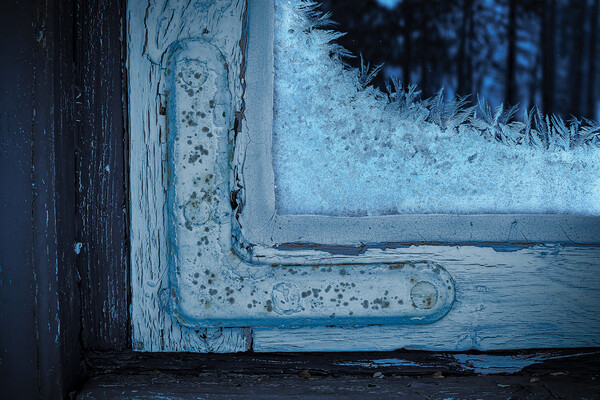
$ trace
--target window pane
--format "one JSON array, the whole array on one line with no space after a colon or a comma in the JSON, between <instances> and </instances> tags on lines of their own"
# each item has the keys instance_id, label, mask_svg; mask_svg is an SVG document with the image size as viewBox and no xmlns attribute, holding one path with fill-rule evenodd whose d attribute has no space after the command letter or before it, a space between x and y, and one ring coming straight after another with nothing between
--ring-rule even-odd
<instances>
[{"instance_id":1,"label":"window pane","mask_svg":"<svg viewBox=\"0 0 600 400\"><path fill-rule=\"evenodd\" d=\"M557 2L500 0L360 1L323 1L325 10L331 10L339 26L327 25L318 10L299 0L289 1L275 0L275 63L273 147L277 209L280 214L373 215L412 213L544 213L600 214L600 145L598 124L585 118L597 118L598 98L597 35L598 1ZM363 57L347 58L340 44ZM329 29L349 32L344 38ZM372 75L379 63L385 63L378 74ZM521 104L514 109L507 104Z\"/></svg>"}]
</instances>

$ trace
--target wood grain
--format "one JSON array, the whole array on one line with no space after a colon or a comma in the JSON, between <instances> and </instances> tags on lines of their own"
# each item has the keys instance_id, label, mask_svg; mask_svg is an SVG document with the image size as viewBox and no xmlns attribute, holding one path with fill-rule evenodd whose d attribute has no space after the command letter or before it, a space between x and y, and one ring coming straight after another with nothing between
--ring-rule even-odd
<instances>
[{"instance_id":1,"label":"wood grain","mask_svg":"<svg viewBox=\"0 0 600 400\"><path fill-rule=\"evenodd\" d=\"M2 188L0 197L2 234L0 252L0 337L1 361L0 383L3 398L62 398L82 381L83 375L80 336L80 298L73 246L75 238L75 159L73 91L76 79L73 54L74 38L73 3L69 1L21 2L10 1L4 7L2 15L2 73L3 91L0 124L1 135L0 148L0 184Z\"/></svg>"},{"instance_id":2,"label":"wood grain","mask_svg":"<svg viewBox=\"0 0 600 400\"><path fill-rule=\"evenodd\" d=\"M127 347L129 342L127 295L128 291L127 176L125 165L124 106L122 93L124 79L122 60L122 22L124 10L121 0L104 1L80 1L76 3L77 38L76 57L78 84L75 100L79 106L77 112L77 217L77 241L80 245L78 266L82 279L82 338L85 347L92 349L110 349Z\"/></svg>"},{"instance_id":3,"label":"wood grain","mask_svg":"<svg viewBox=\"0 0 600 400\"><path fill-rule=\"evenodd\" d=\"M104 400L121 399L125 396L130 396L140 400L162 398L182 400L203 398L210 399L296 399L300 398L323 399L362 399L367 398L390 399L406 398L425 399L435 398L454 399L511 399L594 398L600 389L600 385L595 381L596 377L538 376L450 377L439 378L430 376L420 378L399 376L377 378L369 377L312 377L307 379L297 376L255 377L251 378L234 376L225 378L213 377L188 377L184 378L165 375L153 376L144 375L131 377L109 376L94 379L87 383L77 398L81 400L100 399Z\"/></svg>"},{"instance_id":4,"label":"wood grain","mask_svg":"<svg viewBox=\"0 0 600 400\"><path fill-rule=\"evenodd\" d=\"M180 353L176 355L126 352L112 353L89 353L86 358L86 369L94 376L79 393L79 399L120 398L125 395L147 398L158 395L170 398L278 398L319 397L362 398L369 395L416 398L468 398L546 398L550 396L569 398L587 397L592 399L599 389L600 365L597 360L598 349L556 350L480 353L457 353L408 351L365 353L338 353L204 354Z\"/></svg>"},{"instance_id":5,"label":"wood grain","mask_svg":"<svg viewBox=\"0 0 600 400\"><path fill-rule=\"evenodd\" d=\"M237 108L241 107L241 83L238 78L243 56L240 46L245 0L221 0L209 3L190 3L186 1L134 1L129 2L127 12L128 74L129 78L130 160L131 257L132 321L133 348L137 350L158 351L236 352L248 350L251 346L250 329L194 329L180 325L165 307L161 306L160 293L169 288L167 254L165 192L167 176L165 172L166 148L166 123L163 110L164 104L158 90L162 72L161 61L167 48L176 41L188 38L200 38L218 46L234 69L230 70L231 82L237 82L231 89L237 99ZM232 25L226 21L238 21Z\"/></svg>"},{"instance_id":6,"label":"wood grain","mask_svg":"<svg viewBox=\"0 0 600 400\"><path fill-rule=\"evenodd\" d=\"M577 356L567 351L558 352L561 360L551 359L511 371L495 370L493 374L480 375L469 369L469 364L455 362L457 357L467 356L475 360L478 354L456 354L413 352L375 353L331 353L255 355L251 354L217 355L182 354L175 356L146 354L137 356L135 362L127 355L106 358L108 363L101 362L102 354L94 355L96 377L87 382L79 394L79 399L109 399L130 396L143 399L160 397L182 399L208 398L212 399L281 398L364 398L369 396L383 398L457 398L461 399L480 398L490 399L523 398L596 398L600 388L600 367L594 355ZM522 352L488 355L497 358L496 364L502 364L504 357L521 358L535 358L547 352Z\"/></svg>"},{"instance_id":7,"label":"wood grain","mask_svg":"<svg viewBox=\"0 0 600 400\"><path fill-rule=\"evenodd\" d=\"M85 356L86 370L90 376L109 374L142 374L154 371L179 375L188 375L198 373L220 373L256 376L272 376L280 374L297 374L306 369L314 376L339 375L361 375L370 376L377 371L386 374L416 375L425 376L440 371L447 375L500 374L512 374L524 371L569 371L581 374L600 372L598 357L600 350L596 348L577 349L552 349L461 353L457 352L396 351L390 352L350 352L258 353L248 352L231 354L153 353L128 351L110 352L88 352Z\"/></svg>"},{"instance_id":8,"label":"wood grain","mask_svg":"<svg viewBox=\"0 0 600 400\"><path fill-rule=\"evenodd\" d=\"M0 199L0 217L3 227L0 231L0 348L1 352L0 377L4 394L12 398L19 395L30 398L37 398L39 388L37 381L38 375L35 306L36 285L33 258L33 240L32 201L34 193L32 170L32 143L33 139L32 122L34 103L33 95L35 63L34 56L36 45L32 40L36 27L30 19L33 9L31 2L8 2L0 15L1 49L4 55L1 72L3 93L0 99Z\"/></svg>"},{"instance_id":9,"label":"wood grain","mask_svg":"<svg viewBox=\"0 0 600 400\"><path fill-rule=\"evenodd\" d=\"M170 298L165 192L167 179L165 106L161 97L161 65L166 49L177 40L199 37L218 45L229 64L230 71L238 67L243 59L237 38L233 41L223 38L232 35L231 26L225 20L230 17L243 21L243 1L219 1L210 6L197 7L183 1L164 2L151 0L147 3L132 1L128 6L129 91L131 168L132 324L135 349L147 351L179 351L224 352L252 350L265 352L284 351L377 351L403 348L433 350L479 350L600 346L600 317L597 312L600 301L600 246L547 243L528 243L517 246L498 243L459 245L417 243L392 249L374 247L360 255L301 250L265 254L265 264L296 263L302 257L309 264L380 263L431 261L443 266L455 280L456 301L449 313L441 320L431 324L418 326L328 326L307 328L300 322L289 328L253 327L246 329L188 329L175 322L161 298L161 292ZM233 84L231 91L235 101L242 105L242 91ZM229 29L219 33L224 25Z\"/></svg>"},{"instance_id":10,"label":"wood grain","mask_svg":"<svg viewBox=\"0 0 600 400\"><path fill-rule=\"evenodd\" d=\"M597 312L600 301L600 248L592 246L539 245L515 251L499 251L486 247L462 246L416 246L389 254L382 252L379 257L385 259L389 257L413 260L433 260L446 268L455 280L456 300L452 310L441 320L429 325L404 327L398 326L374 326L357 329L325 327L286 329L254 328L254 350L259 351L340 351L347 350L382 351L402 348L436 350L459 350L476 349L481 350L556 347L600 346L600 319Z\"/></svg>"}]
</instances>

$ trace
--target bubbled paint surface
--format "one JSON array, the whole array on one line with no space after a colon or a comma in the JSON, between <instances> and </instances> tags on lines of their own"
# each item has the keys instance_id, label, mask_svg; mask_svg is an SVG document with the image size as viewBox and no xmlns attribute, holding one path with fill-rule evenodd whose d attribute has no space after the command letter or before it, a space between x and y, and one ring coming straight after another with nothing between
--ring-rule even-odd
<instances>
[{"instance_id":1,"label":"bubbled paint surface","mask_svg":"<svg viewBox=\"0 0 600 400\"><path fill-rule=\"evenodd\" d=\"M226 61L217 48L203 41L192 39L175 43L167 59L166 102L169 172L167 206L169 211L168 236L170 247L169 261L171 281L170 297L162 300L182 324L196 327L253 325L260 326L388 323L430 323L446 315L454 300L454 285L451 277L441 266L428 262L331 266L252 265L241 259L232 250L231 220L233 213L229 199L229 155L232 151L228 133L233 126L231 95L228 88Z\"/></svg>"}]
</instances>

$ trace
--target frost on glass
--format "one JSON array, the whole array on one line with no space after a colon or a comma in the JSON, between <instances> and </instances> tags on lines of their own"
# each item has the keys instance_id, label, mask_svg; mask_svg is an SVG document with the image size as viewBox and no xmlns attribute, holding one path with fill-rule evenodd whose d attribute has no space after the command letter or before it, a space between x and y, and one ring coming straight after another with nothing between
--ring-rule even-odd
<instances>
[{"instance_id":1,"label":"frost on glass","mask_svg":"<svg viewBox=\"0 0 600 400\"><path fill-rule=\"evenodd\" d=\"M377 70L366 65L359 69L352 69L345 64L346 51L334 42L343 34L328 28L327 16L316 12L314 3L300 0L275 0L273 161L275 173L276 208L280 214L313 214L355 216L413 213L559 213L600 215L600 124L588 121L564 121L559 117L543 115L534 109L525 113L520 120L513 118L514 110L500 106L493 109L483 100L475 99L474 104L444 97L443 91L428 100L419 100L417 87L394 81L385 92L368 85Z\"/></svg>"}]
</instances>

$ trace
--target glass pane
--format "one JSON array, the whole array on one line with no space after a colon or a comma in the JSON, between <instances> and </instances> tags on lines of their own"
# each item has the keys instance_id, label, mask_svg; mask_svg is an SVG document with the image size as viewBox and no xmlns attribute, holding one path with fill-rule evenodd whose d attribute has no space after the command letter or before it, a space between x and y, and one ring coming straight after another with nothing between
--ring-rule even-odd
<instances>
[{"instance_id":1,"label":"glass pane","mask_svg":"<svg viewBox=\"0 0 600 400\"><path fill-rule=\"evenodd\" d=\"M312 214L357 216L414 213L541 213L600 214L600 127L595 121L599 113L598 32L599 0L556 1L476 0L364 0L324 1L320 9L301 0L275 0L275 63L273 149L277 211L282 214ZM322 13L329 11L338 25L328 22ZM346 50L361 57L349 57Z\"/></svg>"}]
</instances>

